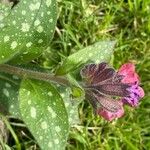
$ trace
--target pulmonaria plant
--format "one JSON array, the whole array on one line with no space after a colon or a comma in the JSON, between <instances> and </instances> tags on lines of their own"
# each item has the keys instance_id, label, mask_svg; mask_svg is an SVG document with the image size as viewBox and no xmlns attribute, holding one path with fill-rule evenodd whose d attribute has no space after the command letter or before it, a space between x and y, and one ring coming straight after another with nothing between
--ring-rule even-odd
<instances>
[{"instance_id":1,"label":"pulmonaria plant","mask_svg":"<svg viewBox=\"0 0 150 150\"><path fill-rule=\"evenodd\" d=\"M109 121L112 121L113 119L122 117L124 114L124 110L123 105L127 104L133 107L137 106L139 102L140 99L144 96L144 92L142 88L139 85L139 77L135 71L135 67L132 63L128 63L121 66L121 68L117 71L116 72L113 68L109 67L107 63L103 62L97 65L95 64L90 64L85 66L81 71L81 75L84 80L85 78L85 83L84 87L86 95L86 97L94 108L94 112Z\"/></svg>"}]
</instances>

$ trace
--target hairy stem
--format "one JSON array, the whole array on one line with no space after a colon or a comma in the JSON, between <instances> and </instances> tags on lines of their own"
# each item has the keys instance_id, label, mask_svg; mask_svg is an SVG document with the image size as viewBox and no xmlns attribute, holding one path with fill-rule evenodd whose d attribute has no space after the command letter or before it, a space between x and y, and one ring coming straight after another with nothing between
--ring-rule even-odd
<instances>
[{"instance_id":1,"label":"hairy stem","mask_svg":"<svg viewBox=\"0 0 150 150\"><path fill-rule=\"evenodd\" d=\"M47 73L42 72L34 71L27 69L25 69L14 66L6 64L0 64L0 72L9 73L7 74L17 75L19 77L24 78L28 78L41 80L43 81L52 82L60 84L67 86L69 86L70 85L68 80L63 77L57 76Z\"/></svg>"}]
</instances>

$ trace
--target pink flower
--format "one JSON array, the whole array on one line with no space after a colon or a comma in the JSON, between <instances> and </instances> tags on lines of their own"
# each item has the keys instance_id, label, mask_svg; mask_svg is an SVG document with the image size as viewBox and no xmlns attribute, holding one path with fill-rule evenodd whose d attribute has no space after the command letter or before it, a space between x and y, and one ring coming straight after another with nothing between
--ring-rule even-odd
<instances>
[{"instance_id":1,"label":"pink flower","mask_svg":"<svg viewBox=\"0 0 150 150\"><path fill-rule=\"evenodd\" d=\"M99 108L97 111L97 114L101 116L105 119L109 121L111 121L117 118L121 118L124 114L123 103L120 101L121 108L118 110L116 111L118 112L112 112L107 110L103 108Z\"/></svg>"},{"instance_id":2,"label":"pink flower","mask_svg":"<svg viewBox=\"0 0 150 150\"><path fill-rule=\"evenodd\" d=\"M135 65L131 63L127 63L123 65L122 65L118 72L119 75L123 75L122 83L126 83L131 85L128 89L129 93L130 91L130 96L124 97L122 100L124 104L128 104L132 106L133 107L137 106L139 102L139 101L143 96L144 98L144 91L139 85L140 81L139 81L140 79L138 75L135 71Z\"/></svg>"},{"instance_id":3,"label":"pink flower","mask_svg":"<svg viewBox=\"0 0 150 150\"><path fill-rule=\"evenodd\" d=\"M122 81L124 83L132 83L139 82L139 77L137 73L135 71L135 65L131 63L127 63L123 65L122 65L120 69L118 70L118 74L125 76L124 77Z\"/></svg>"},{"instance_id":4,"label":"pink flower","mask_svg":"<svg viewBox=\"0 0 150 150\"><path fill-rule=\"evenodd\" d=\"M81 75L84 80L85 78L85 83L83 86L85 90L85 95L87 100L88 99L90 103L93 107L95 113L101 116L105 119L109 121L111 121L115 119L115 118L119 118L123 116L124 114L123 104L127 104L134 107L138 105L140 99L144 96L144 92L142 88L139 85L139 77L137 73L135 72L135 68L134 64L130 63L125 63L127 64L122 65L118 72L111 68L107 63L103 62L102 63L95 65L97 64L89 64L84 67L81 71Z\"/></svg>"}]
</instances>

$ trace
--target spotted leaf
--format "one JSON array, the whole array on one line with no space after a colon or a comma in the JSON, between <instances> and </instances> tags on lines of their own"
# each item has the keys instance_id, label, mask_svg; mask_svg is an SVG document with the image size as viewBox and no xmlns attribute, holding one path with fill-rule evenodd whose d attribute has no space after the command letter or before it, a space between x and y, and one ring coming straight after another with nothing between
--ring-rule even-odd
<instances>
[{"instance_id":1,"label":"spotted leaf","mask_svg":"<svg viewBox=\"0 0 150 150\"><path fill-rule=\"evenodd\" d=\"M20 105L20 109L22 117L25 123L37 141L42 150L46 150L50 149L57 150L61 149L61 150L65 149L66 142L68 134L68 122L67 111L66 111L64 103L61 97L58 93L56 89L50 84L45 82L33 80L23 80L21 84L20 92L19 93Z\"/></svg>"},{"instance_id":2,"label":"spotted leaf","mask_svg":"<svg viewBox=\"0 0 150 150\"><path fill-rule=\"evenodd\" d=\"M20 63L29 61L37 57L47 48L49 44L51 39L52 39L55 27L57 14L56 13L56 0L21 0L17 5L12 8L8 16L5 9L0 9L4 11L4 17L0 17L1 18L0 23L0 63L2 63L8 61L13 58L15 58L11 61L14 62Z\"/></svg>"},{"instance_id":3,"label":"spotted leaf","mask_svg":"<svg viewBox=\"0 0 150 150\"><path fill-rule=\"evenodd\" d=\"M21 118L20 114L18 98L18 94L20 82L19 78L16 76L7 75L2 73L0 73L0 90L1 88L0 93L0 113L9 114L13 115L14 117Z\"/></svg>"},{"instance_id":4,"label":"spotted leaf","mask_svg":"<svg viewBox=\"0 0 150 150\"><path fill-rule=\"evenodd\" d=\"M3 26L3 19L5 18L10 14L11 10L11 5L8 5L8 6L0 2L0 28L4 27Z\"/></svg>"},{"instance_id":5,"label":"spotted leaf","mask_svg":"<svg viewBox=\"0 0 150 150\"><path fill-rule=\"evenodd\" d=\"M58 89L62 98L63 98L65 105L66 109L67 109L69 124L71 126L75 125L80 123L78 111L78 107L81 102L83 99L83 97L81 97L74 99L72 96L72 92L70 88L68 87L59 86Z\"/></svg>"},{"instance_id":6,"label":"spotted leaf","mask_svg":"<svg viewBox=\"0 0 150 150\"><path fill-rule=\"evenodd\" d=\"M71 71L75 70L80 65L88 62L99 63L103 61L107 62L110 58L113 52L113 48L115 44L115 41L100 41L102 42L98 42L93 45L87 47L71 55L67 58L66 59L63 63L58 69L56 73L57 75L61 75L66 74Z\"/></svg>"}]
</instances>

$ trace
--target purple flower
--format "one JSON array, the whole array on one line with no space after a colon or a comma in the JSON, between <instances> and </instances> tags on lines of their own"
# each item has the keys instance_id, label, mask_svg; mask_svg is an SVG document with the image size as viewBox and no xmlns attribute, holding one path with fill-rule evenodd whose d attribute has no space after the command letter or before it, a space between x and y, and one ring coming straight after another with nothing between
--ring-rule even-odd
<instances>
[{"instance_id":1,"label":"purple flower","mask_svg":"<svg viewBox=\"0 0 150 150\"><path fill-rule=\"evenodd\" d=\"M138 75L135 71L135 67L134 64L130 63L125 63L127 64L122 65L118 72L119 75L123 75L124 77L122 81L124 83L130 84L130 88L129 86L128 90L130 93L129 97L124 97L122 100L122 101L124 104L128 104L133 107L137 106L139 102L139 101L143 96L144 98L144 91L139 85L139 80L140 80Z\"/></svg>"},{"instance_id":2,"label":"purple flower","mask_svg":"<svg viewBox=\"0 0 150 150\"><path fill-rule=\"evenodd\" d=\"M142 88L138 86L138 82L134 83L128 83L124 82L124 80L128 80L128 78L125 79L126 72L125 72L123 68L123 72L116 72L113 68L109 67L107 63L103 62L97 65L95 64L90 64L85 66L81 71L81 75L82 77L85 81L84 90L85 88L86 97L94 108L94 112L109 121L112 121L113 119L122 117L124 113L123 104L130 104L131 106L135 106L138 102L141 97L144 96ZM133 75L131 71L129 71L132 75L133 78L135 76L138 80L138 76L135 74Z\"/></svg>"}]
</instances>

